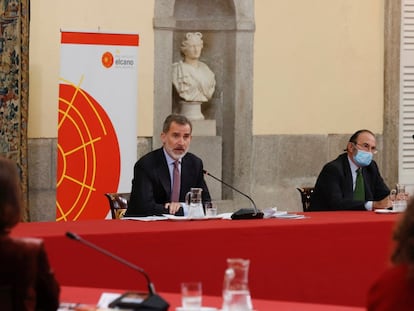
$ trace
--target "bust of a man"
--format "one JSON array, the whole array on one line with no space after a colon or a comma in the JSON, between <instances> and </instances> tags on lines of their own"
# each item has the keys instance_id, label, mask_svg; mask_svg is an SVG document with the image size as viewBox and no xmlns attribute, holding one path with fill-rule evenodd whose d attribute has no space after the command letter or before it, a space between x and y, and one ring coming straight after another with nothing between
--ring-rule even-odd
<instances>
[{"instance_id":1,"label":"bust of a man","mask_svg":"<svg viewBox=\"0 0 414 311\"><path fill-rule=\"evenodd\" d=\"M199 60L203 46L202 35L200 32L190 32L186 34L185 39L181 45L181 51L184 57L184 59L173 64L173 75L172 79L174 87L179 95L184 101L193 102L206 102L211 99L215 89L215 75L206 64L200 61Z\"/></svg>"}]
</instances>

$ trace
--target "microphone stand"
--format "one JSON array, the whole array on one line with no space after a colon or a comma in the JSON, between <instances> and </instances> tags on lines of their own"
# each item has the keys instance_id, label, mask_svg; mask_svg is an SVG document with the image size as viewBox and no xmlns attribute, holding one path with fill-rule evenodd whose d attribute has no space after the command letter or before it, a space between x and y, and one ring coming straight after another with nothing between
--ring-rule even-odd
<instances>
[{"instance_id":1,"label":"microphone stand","mask_svg":"<svg viewBox=\"0 0 414 311\"><path fill-rule=\"evenodd\" d=\"M143 274L146 280L148 288L149 293L146 298L141 294L136 293L128 292L122 295L109 304L109 307L113 308L117 307L126 308L132 308L133 310L146 311L164 311L168 310L169 304L162 298L156 294L154 286L145 270L108 251L88 241L83 239L78 235L74 233L70 232L66 232L66 236L87 246L110 257L115 260ZM132 301L138 298L143 298L142 302Z\"/></svg>"},{"instance_id":2,"label":"microphone stand","mask_svg":"<svg viewBox=\"0 0 414 311\"><path fill-rule=\"evenodd\" d=\"M203 173L209 176L230 188L248 199L251 203L253 207L253 209L244 208L240 209L232 214L231 217L233 220L248 219L261 219L264 217L264 213L258 210L255 203L251 197L244 193L240 191L234 187L220 179L214 176L207 171L203 169Z\"/></svg>"}]
</instances>

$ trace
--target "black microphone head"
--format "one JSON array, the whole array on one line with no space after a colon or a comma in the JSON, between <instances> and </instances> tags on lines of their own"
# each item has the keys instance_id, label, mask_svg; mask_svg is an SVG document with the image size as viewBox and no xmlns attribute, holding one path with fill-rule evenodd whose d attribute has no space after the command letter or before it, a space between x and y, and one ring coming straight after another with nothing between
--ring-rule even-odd
<instances>
[{"instance_id":1,"label":"black microphone head","mask_svg":"<svg viewBox=\"0 0 414 311\"><path fill-rule=\"evenodd\" d=\"M74 240L78 240L79 242L80 238L77 234L70 232L66 232L66 236L69 238Z\"/></svg>"},{"instance_id":2,"label":"black microphone head","mask_svg":"<svg viewBox=\"0 0 414 311\"><path fill-rule=\"evenodd\" d=\"M203 174L208 174L208 173L204 168L203 170ZM413 136L414 136L414 135L413 134Z\"/></svg>"},{"instance_id":3,"label":"black microphone head","mask_svg":"<svg viewBox=\"0 0 414 311\"><path fill-rule=\"evenodd\" d=\"M242 208L235 212L231 215L231 219L235 220L250 219L263 219L264 217L264 213L254 208Z\"/></svg>"}]
</instances>

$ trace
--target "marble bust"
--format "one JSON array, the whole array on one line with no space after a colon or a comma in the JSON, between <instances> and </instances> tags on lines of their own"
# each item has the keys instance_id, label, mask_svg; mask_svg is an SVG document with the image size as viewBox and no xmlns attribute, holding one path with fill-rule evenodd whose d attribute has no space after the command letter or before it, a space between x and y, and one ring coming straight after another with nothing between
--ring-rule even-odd
<instances>
[{"instance_id":1,"label":"marble bust","mask_svg":"<svg viewBox=\"0 0 414 311\"><path fill-rule=\"evenodd\" d=\"M201 104L210 100L214 92L216 83L214 74L207 65L199 60L203 46L202 35L200 32L190 32L186 34L185 39L181 45L181 51L184 57L181 61L174 63L172 70L173 75L172 80L174 86L181 100L181 113L194 120L201 119L205 119L201 112Z\"/></svg>"}]
</instances>

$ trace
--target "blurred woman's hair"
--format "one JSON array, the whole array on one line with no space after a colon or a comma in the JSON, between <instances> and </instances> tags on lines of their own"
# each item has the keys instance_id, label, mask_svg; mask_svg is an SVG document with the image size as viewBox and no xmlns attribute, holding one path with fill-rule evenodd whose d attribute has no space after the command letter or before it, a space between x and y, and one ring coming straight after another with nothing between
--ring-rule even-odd
<instances>
[{"instance_id":1,"label":"blurred woman's hair","mask_svg":"<svg viewBox=\"0 0 414 311\"><path fill-rule=\"evenodd\" d=\"M396 242L396 246L393 253L391 257L391 261L395 264L399 264L401 263L409 265L410 276L414 278L414 199L411 199L408 203L407 208L403 214L401 218L394 231L393 238Z\"/></svg>"},{"instance_id":2,"label":"blurred woman's hair","mask_svg":"<svg viewBox=\"0 0 414 311\"><path fill-rule=\"evenodd\" d=\"M11 160L4 157L0 156L0 234L8 233L12 227L13 227L21 220L21 215L22 201L20 183L17 164Z\"/></svg>"}]
</instances>

